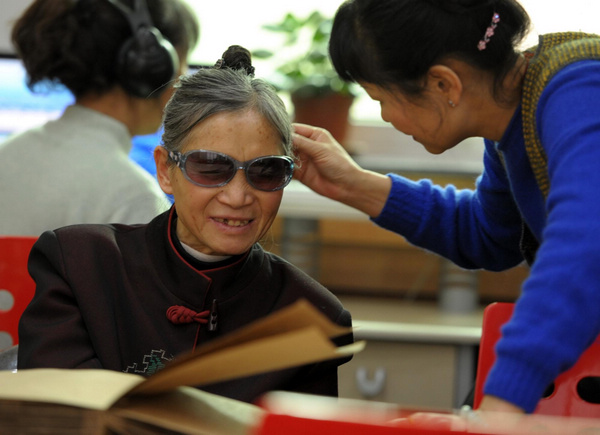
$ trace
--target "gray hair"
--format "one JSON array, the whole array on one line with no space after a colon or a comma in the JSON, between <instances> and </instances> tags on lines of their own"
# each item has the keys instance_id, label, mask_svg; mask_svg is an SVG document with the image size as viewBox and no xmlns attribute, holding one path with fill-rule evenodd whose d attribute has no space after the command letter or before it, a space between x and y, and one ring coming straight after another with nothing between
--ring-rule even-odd
<instances>
[{"instance_id":1,"label":"gray hair","mask_svg":"<svg viewBox=\"0 0 600 435\"><path fill-rule=\"evenodd\" d=\"M162 144L168 151L181 151L189 134L193 127L207 119L212 115L223 112L232 112L254 110L261 114L270 123L280 136L283 154L293 157L292 142L292 130L291 121L284 104L272 86L263 80L254 78L242 69L235 70L228 68L219 69L213 68L203 68L193 74L180 77L179 83L175 85L175 91L165 108L163 120L164 130L162 138Z\"/></svg>"}]
</instances>

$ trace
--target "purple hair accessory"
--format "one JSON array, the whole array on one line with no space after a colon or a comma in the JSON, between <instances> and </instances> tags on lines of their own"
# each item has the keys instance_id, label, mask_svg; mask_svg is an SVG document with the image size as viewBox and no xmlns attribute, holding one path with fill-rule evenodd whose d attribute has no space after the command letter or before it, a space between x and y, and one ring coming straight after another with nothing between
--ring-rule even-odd
<instances>
[{"instance_id":1,"label":"purple hair accessory","mask_svg":"<svg viewBox=\"0 0 600 435\"><path fill-rule=\"evenodd\" d=\"M498 13L494 12L490 25L486 30L483 39L480 40L477 46L478 50L481 51L485 50L490 39L494 34L495 30L497 26L500 21L500 17Z\"/></svg>"}]
</instances>

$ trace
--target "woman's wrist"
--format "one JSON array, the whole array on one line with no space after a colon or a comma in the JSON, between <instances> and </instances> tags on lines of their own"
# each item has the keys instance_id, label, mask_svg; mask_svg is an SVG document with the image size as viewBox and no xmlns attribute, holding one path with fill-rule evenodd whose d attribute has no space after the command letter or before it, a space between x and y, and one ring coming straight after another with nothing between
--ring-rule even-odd
<instances>
[{"instance_id":1,"label":"woman's wrist","mask_svg":"<svg viewBox=\"0 0 600 435\"><path fill-rule=\"evenodd\" d=\"M369 216L375 218L381 213L387 201L392 185L391 179L387 176L373 171L363 169L357 173L357 175L351 186L347 188L344 198L340 198L340 201L367 214Z\"/></svg>"}]
</instances>

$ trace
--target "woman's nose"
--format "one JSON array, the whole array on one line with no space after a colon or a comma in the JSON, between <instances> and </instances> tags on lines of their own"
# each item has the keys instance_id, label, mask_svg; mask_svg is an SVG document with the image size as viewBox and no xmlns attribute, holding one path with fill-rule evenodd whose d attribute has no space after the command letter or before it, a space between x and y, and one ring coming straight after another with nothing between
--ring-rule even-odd
<instances>
[{"instance_id":1,"label":"woman's nose","mask_svg":"<svg viewBox=\"0 0 600 435\"><path fill-rule=\"evenodd\" d=\"M236 208L250 204L254 200L253 187L249 185L248 180L247 182L245 171L238 169L235 175L231 181L221 188L221 190L218 196L220 201Z\"/></svg>"}]
</instances>

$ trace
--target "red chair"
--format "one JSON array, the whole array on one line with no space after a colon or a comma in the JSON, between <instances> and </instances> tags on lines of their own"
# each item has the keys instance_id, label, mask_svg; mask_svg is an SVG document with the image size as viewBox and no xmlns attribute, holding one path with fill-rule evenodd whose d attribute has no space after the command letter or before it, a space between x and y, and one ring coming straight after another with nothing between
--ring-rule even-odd
<instances>
[{"instance_id":1,"label":"red chair","mask_svg":"<svg viewBox=\"0 0 600 435\"><path fill-rule=\"evenodd\" d=\"M0 350L5 349L18 344L18 323L22 313L31 300L35 290L35 283L28 273L27 268L27 262L30 251L37 238L32 236L0 236Z\"/></svg>"},{"instance_id":2,"label":"red chair","mask_svg":"<svg viewBox=\"0 0 600 435\"><path fill-rule=\"evenodd\" d=\"M547 396L541 399L533 414L577 417L600 418L600 336L582 355L575 365L565 372L558 376ZM483 322L475 389L474 402L474 409L478 408L483 396L483 387L488 374L495 360L495 345L501 336L501 326L507 322L512 316L514 303L493 303L484 310ZM591 385L592 391L585 389L586 385Z\"/></svg>"}]
</instances>

